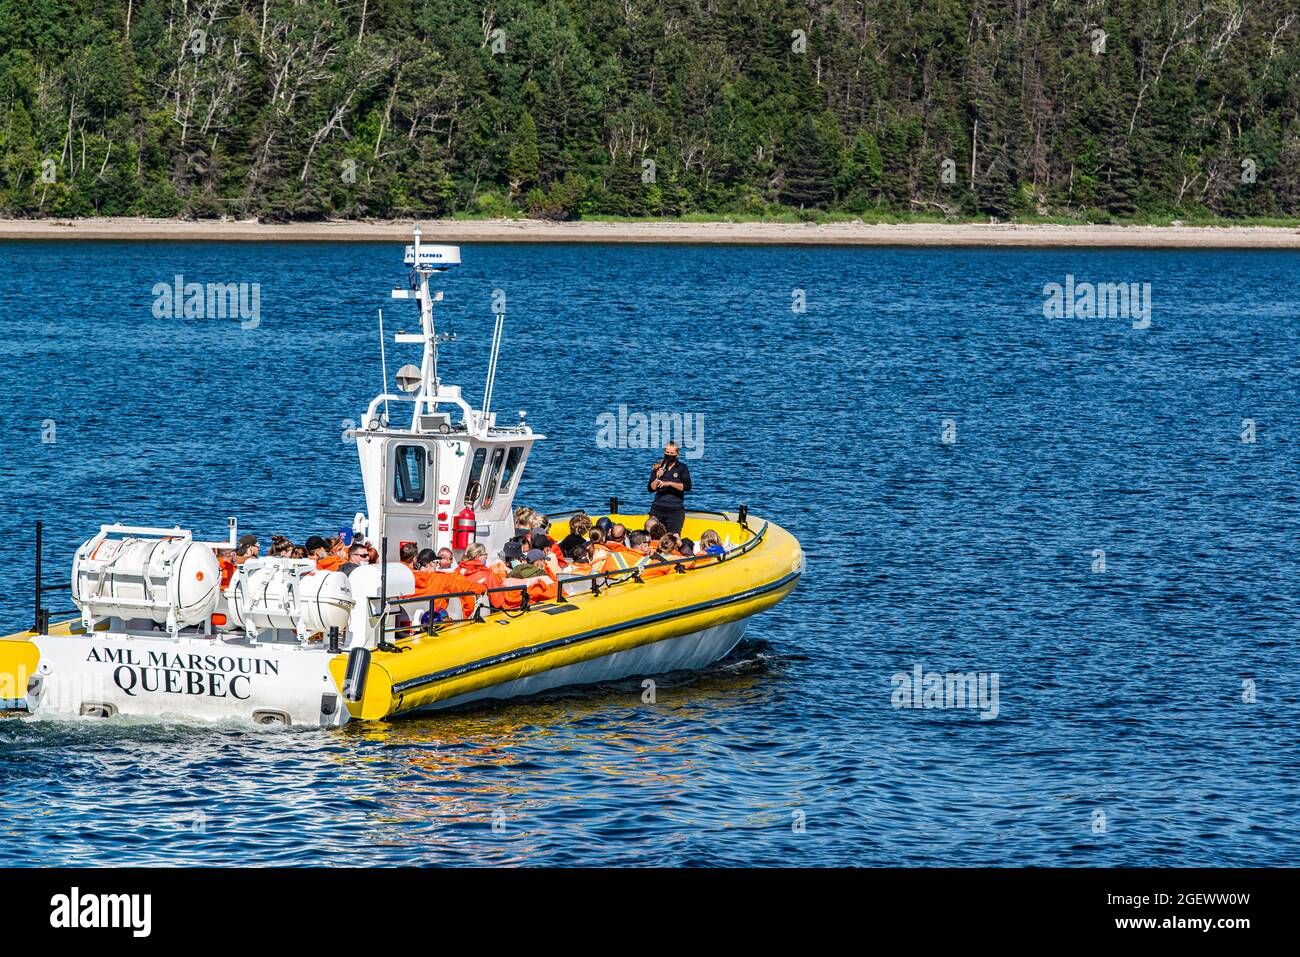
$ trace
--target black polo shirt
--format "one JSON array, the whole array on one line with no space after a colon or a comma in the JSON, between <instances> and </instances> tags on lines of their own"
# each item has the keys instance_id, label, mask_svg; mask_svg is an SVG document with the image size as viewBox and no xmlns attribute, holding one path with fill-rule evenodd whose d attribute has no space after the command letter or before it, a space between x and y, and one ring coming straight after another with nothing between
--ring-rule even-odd
<instances>
[{"instance_id":1,"label":"black polo shirt","mask_svg":"<svg viewBox=\"0 0 1300 957\"><path fill-rule=\"evenodd\" d=\"M679 458L675 463L665 466L661 474L656 476L653 469L646 490L655 492L653 508L663 511L671 511L684 510L684 493L691 491L691 479L689 469ZM681 483L683 487L680 491L674 488L651 488L656 479Z\"/></svg>"}]
</instances>

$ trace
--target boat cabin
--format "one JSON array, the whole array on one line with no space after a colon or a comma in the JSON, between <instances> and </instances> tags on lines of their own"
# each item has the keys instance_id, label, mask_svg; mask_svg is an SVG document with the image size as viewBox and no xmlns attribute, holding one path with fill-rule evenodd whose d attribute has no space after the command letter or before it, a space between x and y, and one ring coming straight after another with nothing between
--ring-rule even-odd
<instances>
[{"instance_id":1,"label":"boat cabin","mask_svg":"<svg viewBox=\"0 0 1300 957\"><path fill-rule=\"evenodd\" d=\"M480 541L493 556L514 533L514 496L534 441L545 437L532 431L521 410L517 424L498 425L496 413L489 411L504 316L498 313L482 410L471 406L457 386L442 383L437 374L438 344L451 340L436 333L432 305L443 297L429 292L429 276L460 264L459 247L421 245L417 228L414 246L407 246L406 263L412 267L412 288L393 290L394 299L415 299L420 308L421 330L418 334L397 333L395 343L421 343L425 349L421 365L403 366L395 376L399 392L385 392L371 401L361 427L346 433L356 441L365 490L367 513L358 515L353 529L377 545L386 542L385 561L398 561L401 545L413 542L419 549L451 547L457 558L469 542ZM409 422L399 406L410 404Z\"/></svg>"}]
</instances>

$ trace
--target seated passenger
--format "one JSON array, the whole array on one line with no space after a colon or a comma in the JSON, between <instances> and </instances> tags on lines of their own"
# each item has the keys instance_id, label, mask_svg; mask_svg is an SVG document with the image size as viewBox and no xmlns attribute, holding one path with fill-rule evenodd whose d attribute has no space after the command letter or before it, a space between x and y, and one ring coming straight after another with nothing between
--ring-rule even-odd
<instances>
[{"instance_id":1,"label":"seated passenger","mask_svg":"<svg viewBox=\"0 0 1300 957\"><path fill-rule=\"evenodd\" d=\"M583 545L586 540L586 536L592 531L594 524L588 514L583 511L578 511L570 520L570 530L568 535L558 543L561 556L568 557L574 546Z\"/></svg>"},{"instance_id":2,"label":"seated passenger","mask_svg":"<svg viewBox=\"0 0 1300 957\"><path fill-rule=\"evenodd\" d=\"M414 570L416 562L420 550L414 542L405 542L400 546L399 553L399 562Z\"/></svg>"},{"instance_id":3,"label":"seated passenger","mask_svg":"<svg viewBox=\"0 0 1300 957\"><path fill-rule=\"evenodd\" d=\"M643 556L649 556L654 551L655 545L646 531L642 530L637 530L630 533L628 537L628 544L629 548Z\"/></svg>"},{"instance_id":4,"label":"seated passenger","mask_svg":"<svg viewBox=\"0 0 1300 957\"><path fill-rule=\"evenodd\" d=\"M413 570L415 585L415 595L460 595L462 618L473 617L476 600L474 595L485 593L488 586L469 577L446 571L437 568L437 555L431 550L426 550L429 556L429 562L422 567ZM449 599L439 599L434 602L435 613L446 612ZM472 595L463 595L464 592L472 592ZM437 613L434 620L439 620Z\"/></svg>"},{"instance_id":5,"label":"seated passenger","mask_svg":"<svg viewBox=\"0 0 1300 957\"><path fill-rule=\"evenodd\" d=\"M366 564L370 563L370 547L358 542L351 545L348 551L348 559L338 570L349 573L360 565Z\"/></svg>"},{"instance_id":6,"label":"seated passenger","mask_svg":"<svg viewBox=\"0 0 1300 957\"><path fill-rule=\"evenodd\" d=\"M250 534L244 534L239 540L231 560L237 567L250 559L256 559L259 555L260 548L257 536Z\"/></svg>"},{"instance_id":7,"label":"seated passenger","mask_svg":"<svg viewBox=\"0 0 1300 957\"><path fill-rule=\"evenodd\" d=\"M535 548L529 551L523 556L523 560L513 566L511 570L511 577L522 579L530 578L546 574L546 550Z\"/></svg>"},{"instance_id":8,"label":"seated passenger","mask_svg":"<svg viewBox=\"0 0 1300 957\"><path fill-rule=\"evenodd\" d=\"M338 571L344 563L342 559L335 555L330 554L325 540L318 536L312 536L307 539L305 557L314 560L318 569L324 571Z\"/></svg>"},{"instance_id":9,"label":"seated passenger","mask_svg":"<svg viewBox=\"0 0 1300 957\"><path fill-rule=\"evenodd\" d=\"M523 506L514 508L514 524L516 537L530 533L536 527L541 517L534 509Z\"/></svg>"},{"instance_id":10,"label":"seated passenger","mask_svg":"<svg viewBox=\"0 0 1300 957\"><path fill-rule=\"evenodd\" d=\"M436 554L437 567L444 571L452 571L454 563L454 554L451 548L443 547Z\"/></svg>"},{"instance_id":11,"label":"seated passenger","mask_svg":"<svg viewBox=\"0 0 1300 957\"><path fill-rule=\"evenodd\" d=\"M348 551L353 543L353 532L349 529L345 528L340 530L337 538L330 539L337 543L329 548L331 552L346 561L348 556Z\"/></svg>"},{"instance_id":12,"label":"seated passenger","mask_svg":"<svg viewBox=\"0 0 1300 957\"><path fill-rule=\"evenodd\" d=\"M671 561L676 555L657 549L652 552L646 562L647 567L642 572L643 580L676 573L676 566Z\"/></svg>"},{"instance_id":13,"label":"seated passenger","mask_svg":"<svg viewBox=\"0 0 1300 957\"><path fill-rule=\"evenodd\" d=\"M666 533L658 540L658 552L661 554L671 558L682 557L680 542L674 534L670 533Z\"/></svg>"},{"instance_id":14,"label":"seated passenger","mask_svg":"<svg viewBox=\"0 0 1300 957\"><path fill-rule=\"evenodd\" d=\"M722 545L718 533L712 529L708 529L701 533L699 542L700 550L699 554L708 555L723 555L725 551Z\"/></svg>"},{"instance_id":15,"label":"seated passenger","mask_svg":"<svg viewBox=\"0 0 1300 957\"><path fill-rule=\"evenodd\" d=\"M646 519L645 530L648 536L652 540L657 541L667 534L668 530L664 524L657 518L651 516Z\"/></svg>"},{"instance_id":16,"label":"seated passenger","mask_svg":"<svg viewBox=\"0 0 1300 957\"><path fill-rule=\"evenodd\" d=\"M604 544L605 536L601 528L595 527L588 534L587 548L589 553L589 562L596 567L602 567L609 553Z\"/></svg>"},{"instance_id":17,"label":"seated passenger","mask_svg":"<svg viewBox=\"0 0 1300 957\"><path fill-rule=\"evenodd\" d=\"M680 541L679 551L684 555L688 556L696 554L695 544L691 539L683 537Z\"/></svg>"},{"instance_id":18,"label":"seated passenger","mask_svg":"<svg viewBox=\"0 0 1300 957\"><path fill-rule=\"evenodd\" d=\"M456 571L463 576L484 583L489 573L486 563L487 550L483 544L476 542L471 544L464 550L461 561Z\"/></svg>"},{"instance_id":19,"label":"seated passenger","mask_svg":"<svg viewBox=\"0 0 1300 957\"><path fill-rule=\"evenodd\" d=\"M527 553L522 561L512 567L508 576L500 583L504 586L520 586L526 591L530 602L537 602L555 599L557 592L556 578L557 558L540 549L534 549ZM493 604L506 609L519 608L522 604L522 595L520 591L498 593L492 596Z\"/></svg>"},{"instance_id":20,"label":"seated passenger","mask_svg":"<svg viewBox=\"0 0 1300 957\"><path fill-rule=\"evenodd\" d=\"M220 589L224 591L229 585L237 567L233 559L235 553L233 549L218 548L214 549L219 564L221 576Z\"/></svg>"},{"instance_id":21,"label":"seated passenger","mask_svg":"<svg viewBox=\"0 0 1300 957\"><path fill-rule=\"evenodd\" d=\"M592 554L587 544L579 543L570 550L568 564L562 567L550 566L552 573L561 578L568 576L579 577L589 575L598 570L594 565Z\"/></svg>"},{"instance_id":22,"label":"seated passenger","mask_svg":"<svg viewBox=\"0 0 1300 957\"><path fill-rule=\"evenodd\" d=\"M508 568L518 563L522 562L525 550L524 546L520 540L516 539L509 539L502 548L500 556Z\"/></svg>"},{"instance_id":23,"label":"seated passenger","mask_svg":"<svg viewBox=\"0 0 1300 957\"><path fill-rule=\"evenodd\" d=\"M626 539L627 532L624 526L616 523L611 529L604 544L607 557L602 570L606 572L613 572L630 568L638 564L644 560L644 554L639 550L631 546ZM619 576L618 580L624 580L627 576Z\"/></svg>"}]
</instances>

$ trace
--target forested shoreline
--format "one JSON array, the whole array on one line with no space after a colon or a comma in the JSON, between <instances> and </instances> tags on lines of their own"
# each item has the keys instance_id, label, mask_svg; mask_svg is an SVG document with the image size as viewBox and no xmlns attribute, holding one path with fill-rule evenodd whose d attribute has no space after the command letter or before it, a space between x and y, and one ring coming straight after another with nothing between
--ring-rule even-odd
<instances>
[{"instance_id":1,"label":"forested shoreline","mask_svg":"<svg viewBox=\"0 0 1300 957\"><path fill-rule=\"evenodd\" d=\"M459 215L528 215L542 218L868 215L1106 220L1161 216L1253 218L1300 215L1300 7L1292 0L915 0L713 0L509 0L485 4L446 0L120 0L0 0L0 215L11 217L131 216L258 217L266 220Z\"/></svg>"}]
</instances>

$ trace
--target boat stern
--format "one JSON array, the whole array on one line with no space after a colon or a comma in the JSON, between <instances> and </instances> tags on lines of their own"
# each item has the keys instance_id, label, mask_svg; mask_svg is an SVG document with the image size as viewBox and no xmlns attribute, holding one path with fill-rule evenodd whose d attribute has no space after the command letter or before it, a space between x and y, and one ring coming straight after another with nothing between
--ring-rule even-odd
<instances>
[{"instance_id":1,"label":"boat stern","mask_svg":"<svg viewBox=\"0 0 1300 957\"><path fill-rule=\"evenodd\" d=\"M270 643L239 646L211 640L176 641L106 633L89 634L14 635L0 640L0 706L27 711L35 717L54 718L133 716L213 721L240 721L263 725L327 727L345 724L351 717L328 665L334 656L323 650L309 650Z\"/></svg>"}]
</instances>

